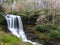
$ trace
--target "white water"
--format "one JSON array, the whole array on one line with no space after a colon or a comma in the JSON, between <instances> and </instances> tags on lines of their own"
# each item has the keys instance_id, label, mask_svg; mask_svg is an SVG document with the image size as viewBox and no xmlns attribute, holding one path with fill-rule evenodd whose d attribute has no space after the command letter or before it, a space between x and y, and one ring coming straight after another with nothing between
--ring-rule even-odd
<instances>
[{"instance_id":1,"label":"white water","mask_svg":"<svg viewBox=\"0 0 60 45\"><path fill-rule=\"evenodd\" d=\"M7 19L8 28L11 32L11 33L19 38L22 38L23 43L24 42L28 42L34 44L32 45L37 45L38 43L30 41L31 40L28 40L24 32L23 27L22 21L20 16L13 15L9 14L7 14L6 16L5 14L6 21ZM39 45L41 45L40 43Z\"/></svg>"}]
</instances>

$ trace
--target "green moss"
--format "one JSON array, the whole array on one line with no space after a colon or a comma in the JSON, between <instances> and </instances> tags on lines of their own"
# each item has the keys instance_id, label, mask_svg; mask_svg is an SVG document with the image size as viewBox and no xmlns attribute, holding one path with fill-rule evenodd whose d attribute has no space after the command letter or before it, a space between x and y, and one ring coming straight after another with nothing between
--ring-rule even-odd
<instances>
[{"instance_id":1,"label":"green moss","mask_svg":"<svg viewBox=\"0 0 60 45\"><path fill-rule=\"evenodd\" d=\"M57 30L53 31L52 30L49 34L50 37L53 38L60 38L60 32Z\"/></svg>"},{"instance_id":2,"label":"green moss","mask_svg":"<svg viewBox=\"0 0 60 45\"><path fill-rule=\"evenodd\" d=\"M0 39L1 42L8 43L16 43L22 41L20 39L14 36L1 36Z\"/></svg>"}]
</instances>

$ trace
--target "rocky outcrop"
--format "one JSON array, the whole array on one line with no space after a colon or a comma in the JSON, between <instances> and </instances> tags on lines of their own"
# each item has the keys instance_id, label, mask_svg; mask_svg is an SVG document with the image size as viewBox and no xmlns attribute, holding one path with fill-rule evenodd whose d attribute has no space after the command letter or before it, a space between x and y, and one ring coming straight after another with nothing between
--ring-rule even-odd
<instances>
[{"instance_id":1,"label":"rocky outcrop","mask_svg":"<svg viewBox=\"0 0 60 45\"><path fill-rule=\"evenodd\" d=\"M47 23L46 15L40 15L36 22L36 24L42 24Z\"/></svg>"}]
</instances>

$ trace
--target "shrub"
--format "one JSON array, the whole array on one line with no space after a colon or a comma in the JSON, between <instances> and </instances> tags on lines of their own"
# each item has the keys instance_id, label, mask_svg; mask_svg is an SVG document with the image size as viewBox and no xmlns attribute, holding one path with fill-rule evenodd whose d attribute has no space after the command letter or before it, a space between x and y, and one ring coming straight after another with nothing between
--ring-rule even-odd
<instances>
[{"instance_id":1,"label":"shrub","mask_svg":"<svg viewBox=\"0 0 60 45\"><path fill-rule=\"evenodd\" d=\"M43 32L41 33L48 32L49 32L48 28L44 25L39 25L41 26L37 26L36 29L38 31Z\"/></svg>"},{"instance_id":2,"label":"shrub","mask_svg":"<svg viewBox=\"0 0 60 45\"><path fill-rule=\"evenodd\" d=\"M57 25L49 24L47 24L45 25L48 30L58 30Z\"/></svg>"},{"instance_id":3,"label":"shrub","mask_svg":"<svg viewBox=\"0 0 60 45\"><path fill-rule=\"evenodd\" d=\"M44 25L40 25L36 27L36 30L42 32L42 33L46 32L50 32L52 30L58 30L56 25L50 24L46 24Z\"/></svg>"},{"instance_id":4,"label":"shrub","mask_svg":"<svg viewBox=\"0 0 60 45\"><path fill-rule=\"evenodd\" d=\"M50 37L53 38L60 38L60 32L56 30L55 31L51 31L49 34Z\"/></svg>"}]
</instances>

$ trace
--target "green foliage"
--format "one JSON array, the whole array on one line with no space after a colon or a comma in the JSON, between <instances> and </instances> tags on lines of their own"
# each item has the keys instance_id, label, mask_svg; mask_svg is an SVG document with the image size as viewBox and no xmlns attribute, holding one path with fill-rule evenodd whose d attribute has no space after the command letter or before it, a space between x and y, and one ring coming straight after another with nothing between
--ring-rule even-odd
<instances>
[{"instance_id":1,"label":"green foliage","mask_svg":"<svg viewBox=\"0 0 60 45\"><path fill-rule=\"evenodd\" d=\"M6 43L16 43L20 41L20 39L16 37L12 36L2 36L1 38L0 36L0 41Z\"/></svg>"},{"instance_id":2,"label":"green foliage","mask_svg":"<svg viewBox=\"0 0 60 45\"><path fill-rule=\"evenodd\" d=\"M41 10L27 10L23 11L19 10L20 11L12 11L8 13L11 14L22 16L20 17L24 18L22 17L27 17L27 19L30 19L31 17L35 18L32 16L37 15L36 18L39 14L39 12L43 11Z\"/></svg>"},{"instance_id":3,"label":"green foliage","mask_svg":"<svg viewBox=\"0 0 60 45\"><path fill-rule=\"evenodd\" d=\"M60 19L60 15L58 15L57 14L56 19Z\"/></svg>"},{"instance_id":4,"label":"green foliage","mask_svg":"<svg viewBox=\"0 0 60 45\"><path fill-rule=\"evenodd\" d=\"M1 4L0 7L0 13L4 13L5 10L4 9Z\"/></svg>"},{"instance_id":5,"label":"green foliage","mask_svg":"<svg viewBox=\"0 0 60 45\"><path fill-rule=\"evenodd\" d=\"M19 13L16 11L13 11L9 12L9 14L17 15Z\"/></svg>"},{"instance_id":6,"label":"green foliage","mask_svg":"<svg viewBox=\"0 0 60 45\"><path fill-rule=\"evenodd\" d=\"M29 18L34 15L34 12L30 10L25 10L27 11L20 11L16 12L18 11L12 11L8 13L10 14L19 15L23 17L28 17Z\"/></svg>"},{"instance_id":7,"label":"green foliage","mask_svg":"<svg viewBox=\"0 0 60 45\"><path fill-rule=\"evenodd\" d=\"M48 34L49 37L52 38L60 38L60 27L59 29L57 25L50 24L46 24L44 25L40 25L36 27L36 30L40 32Z\"/></svg>"},{"instance_id":8,"label":"green foliage","mask_svg":"<svg viewBox=\"0 0 60 45\"><path fill-rule=\"evenodd\" d=\"M38 31L43 32L41 33L48 32L49 32L49 28L48 30L47 26L43 25L39 25L41 26L37 26L36 29Z\"/></svg>"},{"instance_id":9,"label":"green foliage","mask_svg":"<svg viewBox=\"0 0 60 45\"><path fill-rule=\"evenodd\" d=\"M6 0L6 3L11 4L15 1L13 0ZM14 0L17 1L19 0Z\"/></svg>"},{"instance_id":10,"label":"green foliage","mask_svg":"<svg viewBox=\"0 0 60 45\"><path fill-rule=\"evenodd\" d=\"M0 44L3 45L33 45L29 43L22 42L22 39L15 36L10 33L6 33L2 30L4 29L0 29Z\"/></svg>"},{"instance_id":11,"label":"green foliage","mask_svg":"<svg viewBox=\"0 0 60 45\"><path fill-rule=\"evenodd\" d=\"M0 12L0 20L1 22L4 18L3 13Z\"/></svg>"},{"instance_id":12,"label":"green foliage","mask_svg":"<svg viewBox=\"0 0 60 45\"><path fill-rule=\"evenodd\" d=\"M24 16L28 18L29 20L34 14L34 12L30 10L27 10L19 14L22 16Z\"/></svg>"},{"instance_id":13,"label":"green foliage","mask_svg":"<svg viewBox=\"0 0 60 45\"><path fill-rule=\"evenodd\" d=\"M44 10L43 10L46 16L47 14L48 16L49 11L50 10L46 9Z\"/></svg>"},{"instance_id":14,"label":"green foliage","mask_svg":"<svg viewBox=\"0 0 60 45\"><path fill-rule=\"evenodd\" d=\"M60 32L57 30L53 31L52 30L49 34L50 37L53 38L60 38Z\"/></svg>"},{"instance_id":15,"label":"green foliage","mask_svg":"<svg viewBox=\"0 0 60 45\"><path fill-rule=\"evenodd\" d=\"M36 27L36 30L42 32L50 32L52 30L58 30L56 25L50 24L46 24L44 25L40 25Z\"/></svg>"}]
</instances>

